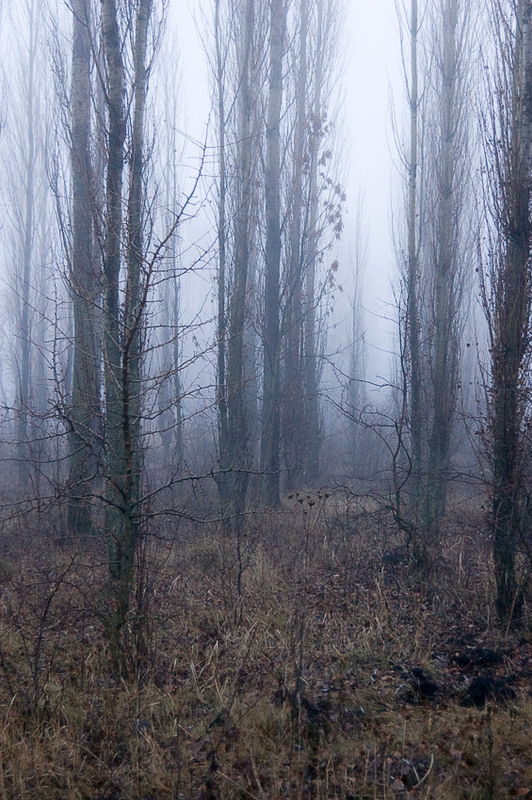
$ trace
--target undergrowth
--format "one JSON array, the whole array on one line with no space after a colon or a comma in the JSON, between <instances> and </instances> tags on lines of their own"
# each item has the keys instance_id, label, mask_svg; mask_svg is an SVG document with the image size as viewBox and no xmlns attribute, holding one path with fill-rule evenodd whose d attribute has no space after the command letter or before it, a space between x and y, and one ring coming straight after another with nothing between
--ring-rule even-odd
<instances>
[{"instance_id":1,"label":"undergrowth","mask_svg":"<svg viewBox=\"0 0 532 800\"><path fill-rule=\"evenodd\" d=\"M442 798L484 800L532 796L532 766L530 754L532 652L526 618L518 631L500 631L493 620L488 544L477 521L452 514L434 553L432 586L419 586L388 523L364 508L347 516L336 497L302 495L291 498L280 512L250 519L246 525L242 598L237 597L235 547L213 526L147 540L136 602L132 608L129 643L130 681L116 679L104 638L101 611L106 602L104 549L96 540L82 547L75 542L26 541L21 533L3 541L4 568L0 604L0 798L60 800L198 800L339 798L346 800ZM242 602L242 622L235 625L234 607ZM472 692L486 685L485 697Z\"/></svg>"}]
</instances>

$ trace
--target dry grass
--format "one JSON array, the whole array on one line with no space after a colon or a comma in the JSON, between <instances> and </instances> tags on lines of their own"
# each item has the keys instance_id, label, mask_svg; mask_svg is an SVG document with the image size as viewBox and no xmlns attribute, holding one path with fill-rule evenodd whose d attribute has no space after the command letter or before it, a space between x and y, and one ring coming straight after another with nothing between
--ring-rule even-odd
<instances>
[{"instance_id":1,"label":"dry grass","mask_svg":"<svg viewBox=\"0 0 532 800\"><path fill-rule=\"evenodd\" d=\"M243 623L235 625L236 560L234 543L221 540L214 528L191 532L175 541L152 540L146 555L141 610L132 617L130 657L134 677L127 683L114 678L97 611L105 603L105 566L96 541L79 553L73 544L52 548L14 539L5 557L0 617L0 798L56 800L258 799L303 798L496 800L532 796L532 767L530 750L532 653L528 631L500 632L492 619L488 550L479 523L456 513L436 554L432 587L419 587L402 558L384 558L396 548L395 534L386 522L340 498L305 497L289 500L280 514L250 520L244 547ZM484 667L457 665L454 654L490 648L504 657L487 671L509 683L509 696L495 696L479 706L467 705L468 688ZM412 678L413 666L430 673L438 689L427 697Z\"/></svg>"}]
</instances>

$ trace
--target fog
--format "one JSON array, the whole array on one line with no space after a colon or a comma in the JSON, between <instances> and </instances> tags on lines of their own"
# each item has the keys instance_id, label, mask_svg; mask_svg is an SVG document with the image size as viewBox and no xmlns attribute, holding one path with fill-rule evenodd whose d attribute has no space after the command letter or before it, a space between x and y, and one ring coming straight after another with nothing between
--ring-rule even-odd
<instances>
[{"instance_id":1,"label":"fog","mask_svg":"<svg viewBox=\"0 0 532 800\"><path fill-rule=\"evenodd\" d=\"M66 0L0 0L0 696L4 709L0 738L1 798L196 798L206 800L415 796L524 796L529 795L530 641L532 522L532 3L528 0Z\"/></svg>"},{"instance_id":2,"label":"fog","mask_svg":"<svg viewBox=\"0 0 532 800\"><path fill-rule=\"evenodd\" d=\"M242 0L101 4L75 2L89 21L78 32L71 7L51 0L44 5L4 6L2 170L4 215L2 396L6 463L16 464L23 484L26 460L44 458L29 470L47 497L90 477L72 474L72 452L87 452L87 469L106 481L106 432L119 411L109 406L114 391L139 440L117 442L116 449L137 452L134 457L160 471L161 484L200 474L211 475L221 497L247 496L248 485L222 485L225 475L245 475L255 500L270 473L276 475L271 503L293 489L378 473L390 477L389 455L397 447L408 463L411 453L410 407L417 383L424 384L423 434L428 442L438 414L432 406L435 396L451 397L443 472L448 473L450 453L464 438L455 426L462 355L449 355L470 325L463 296L474 293L473 230L477 224L471 180L477 167L472 143L478 123L463 111L475 69L474 17L458 4L455 96L443 118L444 62L454 47L447 44L443 5L424 3L416 31L409 30L409 11L393 1L306 0L260 4ZM415 143L412 139L412 70L419 72ZM419 63L410 62L409 37L419 37ZM114 26L104 27L114 14L120 43L111 62ZM451 364L438 386L433 363L447 363ZM455 205L442 203L444 180ZM444 160L441 150L445 137L452 140ZM94 394L89 408L82 409L87 391ZM443 256L444 227L450 254ZM111 90L120 98L113 108Z\"/></svg>"},{"instance_id":3,"label":"fog","mask_svg":"<svg viewBox=\"0 0 532 800\"><path fill-rule=\"evenodd\" d=\"M393 206L400 207L402 201L400 161L397 151L397 137L403 137L402 129L394 131L394 121L404 119L404 65L402 61L397 10L394 0L382 0L370 3L359 0L348 0L344 4L345 21L338 50L338 74L334 85L335 127L337 131L337 146L342 164L342 182L346 190L345 225L339 252L340 266L338 280L345 291L345 297L337 298L334 324L338 326L338 336L330 332L336 348L341 348L350 336L347 299L353 294L352 266L358 216L367 242L367 261L362 278L361 303L364 310L369 373L367 379L379 383L390 371L396 333L394 303L392 287L396 277L396 249L392 227ZM201 149L215 123L215 118L205 50L205 3L188 0L185 13L170 4L170 28L179 45L181 117L182 130L190 139L185 169L194 169Z\"/></svg>"}]
</instances>

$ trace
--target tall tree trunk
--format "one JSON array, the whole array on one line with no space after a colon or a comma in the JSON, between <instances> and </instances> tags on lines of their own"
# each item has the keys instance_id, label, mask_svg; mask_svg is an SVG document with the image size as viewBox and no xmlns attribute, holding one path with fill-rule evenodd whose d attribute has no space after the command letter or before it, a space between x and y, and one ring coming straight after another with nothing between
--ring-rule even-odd
<instances>
[{"instance_id":1,"label":"tall tree trunk","mask_svg":"<svg viewBox=\"0 0 532 800\"><path fill-rule=\"evenodd\" d=\"M109 634L112 646L118 650L118 636L126 618L129 605L129 589L128 578L131 567L132 522L126 489L123 406L122 342L119 300L119 284L121 257L122 195L125 131L124 101L125 97L125 77L115 0L102 0L103 41L107 74L107 99L108 121L106 199L104 254L104 359L106 402L106 501L105 525L109 543L110 571L116 602L116 608L109 622Z\"/></svg>"},{"instance_id":2,"label":"tall tree trunk","mask_svg":"<svg viewBox=\"0 0 532 800\"><path fill-rule=\"evenodd\" d=\"M168 412L169 422L172 428L164 439L168 442L167 453L167 463L172 464L174 468L182 469L184 461L183 405L182 400L183 389L181 380L182 358L182 339L180 331L181 307L181 281L178 268L179 256L177 231L173 231L169 244L169 257L171 282L170 291L167 295L166 309L168 330L174 331L170 346L164 349L169 353L168 373L173 377L168 387L170 396ZM174 230L179 213L178 184L178 167L176 161L178 151L177 132L177 99L172 78L176 79L177 73L171 73L169 82L166 87L169 92L167 103L172 111L172 118L176 121L169 132L167 143L167 162L168 166L166 183L168 216L167 229Z\"/></svg>"},{"instance_id":3,"label":"tall tree trunk","mask_svg":"<svg viewBox=\"0 0 532 800\"><path fill-rule=\"evenodd\" d=\"M25 493L29 488L29 480L31 475L28 421L31 409L31 289L34 240L35 184L35 160L36 156L35 135L35 80L37 29L35 15L35 0L31 0L28 9L29 34L25 117L27 134L24 171L24 207L22 269L19 296L20 310L19 351L17 404L18 408L17 429L17 451L19 487Z\"/></svg>"},{"instance_id":4,"label":"tall tree trunk","mask_svg":"<svg viewBox=\"0 0 532 800\"><path fill-rule=\"evenodd\" d=\"M248 287L250 252L250 204L254 188L252 184L252 131L251 66L255 12L253 0L245 0L241 9L241 40L238 45L239 84L236 102L238 118L236 205L234 236L234 260L232 289L227 312L227 323L226 368L226 419L225 440L220 439L220 450L222 473L222 492L220 496L222 503L222 512L227 532L234 531L238 536L246 504L250 464L249 441L249 421L246 414L245 329L248 316ZM223 435L222 425L219 434Z\"/></svg>"},{"instance_id":5,"label":"tall tree trunk","mask_svg":"<svg viewBox=\"0 0 532 800\"><path fill-rule=\"evenodd\" d=\"M515 557L522 516L521 501L523 486L523 452L522 427L525 399L523 385L523 373L529 348L531 293L530 257L532 230L530 218L532 117L532 10L529 0L519 0L516 8L513 71L511 130L509 134L509 152L501 154L507 165L503 180L503 207L501 223L505 242L496 289L496 300L492 357L492 402L493 482L494 559L497 590L497 609L501 620L508 621L518 614L523 600L516 579Z\"/></svg>"},{"instance_id":6,"label":"tall tree trunk","mask_svg":"<svg viewBox=\"0 0 532 800\"><path fill-rule=\"evenodd\" d=\"M122 410L126 483L125 492L129 508L130 522L132 533L127 560L128 575L132 575L135 546L138 533L138 507L142 456L140 436L141 400L141 360L143 325L143 302L142 270L144 263L143 224L143 210L144 192L143 188L145 112L147 89L146 55L149 19L153 0L139 0L137 5L133 59L134 63L134 103L131 148L131 165L128 204L127 261L127 274L124 316L125 320L124 343L122 357Z\"/></svg>"},{"instance_id":7,"label":"tall tree trunk","mask_svg":"<svg viewBox=\"0 0 532 800\"><path fill-rule=\"evenodd\" d=\"M418 77L418 0L412 0L410 19L410 77L409 98L410 120L410 149L408 165L408 205L407 222L408 232L407 275L407 341L410 364L410 423L413 499L414 530L418 527L420 506L422 498L422 441L424 422L422 395L422 363L420 345L420 313L418 296L419 280L418 166L419 154L418 130L419 106ZM414 543L414 549L419 551L421 545L419 540ZM421 558L421 552L416 552L416 558Z\"/></svg>"},{"instance_id":8,"label":"tall tree trunk","mask_svg":"<svg viewBox=\"0 0 532 800\"><path fill-rule=\"evenodd\" d=\"M217 485L224 522L226 529L229 524L225 519L229 512L230 480L229 470L230 466L228 423L228 390L226 376L227 342L227 317L226 304L227 258L226 254L227 228L226 202L227 198L226 112L225 103L225 60L222 50L223 31L221 25L221 0L215 0L215 41L217 108L217 120L219 175L218 206L218 259L217 292L218 307L217 314L217 398L218 420L218 438L220 473L217 478Z\"/></svg>"},{"instance_id":9,"label":"tall tree trunk","mask_svg":"<svg viewBox=\"0 0 532 800\"><path fill-rule=\"evenodd\" d=\"M318 184L319 172L318 167L323 129L322 88L325 47L323 31L324 19L323 0L317 0L317 21L316 64L313 77L314 87L312 118L310 135L309 208L307 259L305 282L304 351L303 373L305 404L305 478L307 483L314 484L319 476L319 460L321 443L318 394L319 384L317 350L316 309L316 277L318 241L318 209L319 191Z\"/></svg>"},{"instance_id":10,"label":"tall tree trunk","mask_svg":"<svg viewBox=\"0 0 532 800\"><path fill-rule=\"evenodd\" d=\"M266 172L265 181L266 227L264 306L264 342L263 407L261 447L262 501L265 506L277 506L280 501L279 481L280 477L280 271L281 249L280 194L280 129L283 83L283 61L286 19L286 0L270 0L269 84L268 101L268 114L266 132Z\"/></svg>"},{"instance_id":11,"label":"tall tree trunk","mask_svg":"<svg viewBox=\"0 0 532 800\"><path fill-rule=\"evenodd\" d=\"M228 423L229 447L231 455L232 484L231 499L233 523L239 525L241 516L245 508L248 482L249 454L249 439L248 422L245 411L246 388L244 383L245 373L244 367L245 361L244 345L247 314L247 304L250 246L250 205L252 192L251 177L251 64L254 23L254 0L246 0L244 8L244 39L242 44L240 76L241 80L238 101L239 127L238 150L238 196L235 226L235 257L232 294L230 299L227 374L229 406Z\"/></svg>"},{"instance_id":12,"label":"tall tree trunk","mask_svg":"<svg viewBox=\"0 0 532 800\"><path fill-rule=\"evenodd\" d=\"M173 463L179 468L183 467L184 451L183 420L182 395L183 391L181 380L181 361L182 357L181 344L181 338L178 332L179 328L181 305L181 290L179 278L174 268L174 275L172 293L172 323L176 329L173 341L173 399L175 412L174 425ZM173 236L172 249L172 259L175 266L177 260L175 238Z\"/></svg>"},{"instance_id":13,"label":"tall tree trunk","mask_svg":"<svg viewBox=\"0 0 532 800\"><path fill-rule=\"evenodd\" d=\"M98 277L93 254L91 209L94 203L92 188L90 148L90 114L91 98L90 75L91 58L90 51L90 27L91 21L90 0L72 0L73 24L71 119L72 223L72 245L70 286L73 308L74 336L69 477L71 486L71 496L68 508L68 528L73 533L85 535L91 531L91 513L90 504L91 484L97 469L97 446L96 434L100 411L99 392L99 369L96 346L95 327L96 308L99 292Z\"/></svg>"},{"instance_id":14,"label":"tall tree trunk","mask_svg":"<svg viewBox=\"0 0 532 800\"><path fill-rule=\"evenodd\" d=\"M426 525L435 531L445 513L449 472L450 448L457 403L459 363L459 335L464 267L468 255L464 252L464 225L462 221L467 173L466 167L467 149L467 118L465 74L467 65L468 22L469 8L459 0L441 0L438 18L437 41L441 43L437 58L437 90L434 98L439 110L439 123L435 131L438 138L433 154L436 201L433 226L434 232L433 255L429 255L433 283L432 312L433 341L432 348L432 402L428 460Z\"/></svg>"},{"instance_id":15,"label":"tall tree trunk","mask_svg":"<svg viewBox=\"0 0 532 800\"><path fill-rule=\"evenodd\" d=\"M103 36L107 75L108 141L106 230L104 252L105 282L105 356L107 447L107 497L106 528L109 539L111 585L115 607L108 621L108 633L118 668L124 669L122 632L127 619L133 583L139 528L140 467L141 461L140 423L141 360L144 311L147 287L141 278L144 261L143 226L144 123L147 85L146 50L152 0L140 0L136 5L132 51L134 89L125 263L126 273L123 321L120 317L120 286L123 172L125 136L125 71L122 53L122 43L115 0L104 0L102 7Z\"/></svg>"},{"instance_id":16,"label":"tall tree trunk","mask_svg":"<svg viewBox=\"0 0 532 800\"><path fill-rule=\"evenodd\" d=\"M438 192L437 253L434 266L434 322L433 409L429 447L427 489L428 508L427 523L436 527L445 510L446 481L452 421L456 397L457 370L456 353L452 340L453 326L453 287L456 283L456 274L453 270L453 251L456 245L452 224L453 218L453 204L456 200L454 192L453 147L456 124L454 109L457 71L455 39L457 20L457 4L455 0L446 3L442 15L442 29L443 48L441 70L440 116L441 136L440 166L441 172Z\"/></svg>"},{"instance_id":17,"label":"tall tree trunk","mask_svg":"<svg viewBox=\"0 0 532 800\"><path fill-rule=\"evenodd\" d=\"M300 14L299 51L297 77L292 187L291 194L290 249L288 272L288 292L285 325L286 344L285 349L283 430L287 471L287 488L291 490L303 482L305 454L304 393L302 370L303 324L303 298L304 260L302 243L303 185L303 166L306 127L307 64L308 32L308 0L300 0Z\"/></svg>"}]
</instances>

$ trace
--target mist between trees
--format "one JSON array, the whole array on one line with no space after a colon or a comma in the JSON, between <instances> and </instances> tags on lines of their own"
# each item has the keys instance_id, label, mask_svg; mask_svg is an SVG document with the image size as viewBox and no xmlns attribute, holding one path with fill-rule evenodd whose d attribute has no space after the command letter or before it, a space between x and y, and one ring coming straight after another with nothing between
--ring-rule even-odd
<instances>
[{"instance_id":1,"label":"mist between trees","mask_svg":"<svg viewBox=\"0 0 532 800\"><path fill-rule=\"evenodd\" d=\"M142 572L142 555L151 537L172 537L189 522L219 524L219 535L234 548L236 571L235 620L242 617L246 538L251 512L274 513L291 493L324 489L360 498L389 517L421 580L430 587L432 559L456 497L485 501L484 529L491 530L497 611L504 624L522 616L530 571L530 196L532 121L532 24L530 2L439 0L396 5L406 91L393 97L394 134L404 199L394 204L396 332L381 385L367 381L366 333L372 322L364 313L365 230L364 201L346 197L342 160L349 145L340 135L344 3L339 0L212 0L198 5L197 26L208 70L211 109L203 142L189 138L180 95L179 9L161 0L74 0L69 4L27 1L2 6L4 91L0 102L4 266L1 374L2 518L6 529L29 525L39 537L99 545L108 573L105 599L99 611L118 670L128 672L123 655Z\"/></svg>"}]
</instances>

